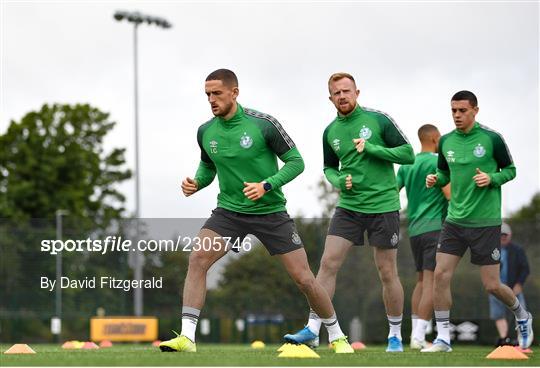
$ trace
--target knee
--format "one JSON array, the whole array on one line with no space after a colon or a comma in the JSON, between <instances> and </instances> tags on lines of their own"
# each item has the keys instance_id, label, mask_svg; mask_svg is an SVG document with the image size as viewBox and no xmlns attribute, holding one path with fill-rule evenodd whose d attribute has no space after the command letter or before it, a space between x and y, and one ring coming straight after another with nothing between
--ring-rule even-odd
<instances>
[{"instance_id":1,"label":"knee","mask_svg":"<svg viewBox=\"0 0 540 368\"><path fill-rule=\"evenodd\" d=\"M316 281L314 276L310 272L308 273L304 273L295 277L294 276L294 280L301 292L305 294L310 294L315 288Z\"/></svg>"},{"instance_id":2,"label":"knee","mask_svg":"<svg viewBox=\"0 0 540 368\"><path fill-rule=\"evenodd\" d=\"M436 268L434 272L433 279L435 285L438 285L450 283L451 273L449 270L439 268Z\"/></svg>"},{"instance_id":3,"label":"knee","mask_svg":"<svg viewBox=\"0 0 540 368\"><path fill-rule=\"evenodd\" d=\"M320 269L319 272L328 275L337 275L338 272L340 267L340 263L338 260L330 258L329 257L325 258L323 257L321 261Z\"/></svg>"},{"instance_id":4,"label":"knee","mask_svg":"<svg viewBox=\"0 0 540 368\"><path fill-rule=\"evenodd\" d=\"M499 288L500 284L501 283L497 280L491 280L487 281L484 281L483 284L485 290L490 294L496 294Z\"/></svg>"},{"instance_id":5,"label":"knee","mask_svg":"<svg viewBox=\"0 0 540 368\"><path fill-rule=\"evenodd\" d=\"M192 251L189 257L189 268L193 270L206 271L209 269L212 264L212 259L208 256L208 252L200 251L202 252L196 251Z\"/></svg>"},{"instance_id":6,"label":"knee","mask_svg":"<svg viewBox=\"0 0 540 368\"><path fill-rule=\"evenodd\" d=\"M393 282L396 278L397 280L397 274L395 266L388 264L384 264L386 265L379 265L377 266L380 279L383 284L387 284Z\"/></svg>"}]
</instances>

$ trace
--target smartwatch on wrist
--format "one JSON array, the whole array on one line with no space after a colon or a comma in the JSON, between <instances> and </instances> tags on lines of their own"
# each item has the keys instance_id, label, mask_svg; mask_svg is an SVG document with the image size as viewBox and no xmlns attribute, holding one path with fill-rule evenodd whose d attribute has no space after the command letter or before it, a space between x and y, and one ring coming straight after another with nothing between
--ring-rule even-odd
<instances>
[{"instance_id":1,"label":"smartwatch on wrist","mask_svg":"<svg viewBox=\"0 0 540 368\"><path fill-rule=\"evenodd\" d=\"M271 190L272 190L272 184L269 183L265 181L263 183L263 190L264 188L265 192L267 192Z\"/></svg>"}]
</instances>

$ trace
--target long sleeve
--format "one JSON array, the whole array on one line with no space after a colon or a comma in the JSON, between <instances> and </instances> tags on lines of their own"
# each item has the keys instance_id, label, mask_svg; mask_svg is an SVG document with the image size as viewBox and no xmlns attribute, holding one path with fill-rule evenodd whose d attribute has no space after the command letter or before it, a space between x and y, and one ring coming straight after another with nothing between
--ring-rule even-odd
<instances>
[{"instance_id":1,"label":"long sleeve","mask_svg":"<svg viewBox=\"0 0 540 368\"><path fill-rule=\"evenodd\" d=\"M372 144L368 141L366 141L364 151L369 154L380 159L403 165L406 164L413 164L415 159L413 148L410 144L406 144L392 148L384 147L378 145Z\"/></svg>"},{"instance_id":2,"label":"long sleeve","mask_svg":"<svg viewBox=\"0 0 540 368\"><path fill-rule=\"evenodd\" d=\"M198 191L209 185L214 180L216 173L215 167L213 163L208 163L202 160L201 160L195 175L195 180L197 181Z\"/></svg>"},{"instance_id":3,"label":"long sleeve","mask_svg":"<svg viewBox=\"0 0 540 368\"><path fill-rule=\"evenodd\" d=\"M303 159L300 154L297 148L293 147L288 151L280 156L279 157L284 163L283 167L274 175L266 179L267 182L271 184L273 188L277 188L281 187L291 181L295 178L302 173L305 167Z\"/></svg>"},{"instance_id":4,"label":"long sleeve","mask_svg":"<svg viewBox=\"0 0 540 368\"><path fill-rule=\"evenodd\" d=\"M439 142L438 150L439 152L436 172L437 178L436 186L443 187L447 185L450 181L450 172L448 163L442 149L443 140L441 139Z\"/></svg>"},{"instance_id":5,"label":"long sleeve","mask_svg":"<svg viewBox=\"0 0 540 368\"><path fill-rule=\"evenodd\" d=\"M216 174L216 170L215 165L205 150L203 146L202 139L204 132L204 126L202 126L198 129L197 136L197 141L201 152L200 161L198 168L195 175L195 180L197 181L198 189L196 190L200 190L209 185L214 179Z\"/></svg>"},{"instance_id":6,"label":"long sleeve","mask_svg":"<svg viewBox=\"0 0 540 368\"><path fill-rule=\"evenodd\" d=\"M501 135L495 134L493 137L494 153L494 157L500 170L500 171L494 173L490 173L491 183L491 187L499 187L505 183L515 178L516 176L516 168L514 165L509 149Z\"/></svg>"},{"instance_id":7,"label":"long sleeve","mask_svg":"<svg viewBox=\"0 0 540 368\"><path fill-rule=\"evenodd\" d=\"M340 174L339 166L340 164L339 159L328 142L327 136L328 132L328 127L323 134L323 152L324 172L325 176L330 183L336 188L341 190L345 190L345 175Z\"/></svg>"},{"instance_id":8,"label":"long sleeve","mask_svg":"<svg viewBox=\"0 0 540 368\"><path fill-rule=\"evenodd\" d=\"M405 173L405 171L404 166L400 166L397 173L396 177L396 181L398 189L399 190L400 190L404 187L405 177L404 179Z\"/></svg>"}]
</instances>

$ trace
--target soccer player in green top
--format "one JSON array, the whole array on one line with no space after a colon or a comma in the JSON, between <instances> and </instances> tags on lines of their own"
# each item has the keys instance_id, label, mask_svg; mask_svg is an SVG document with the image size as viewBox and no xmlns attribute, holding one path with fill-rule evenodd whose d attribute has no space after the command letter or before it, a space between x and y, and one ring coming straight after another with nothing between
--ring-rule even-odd
<instances>
[{"instance_id":1,"label":"soccer player in green top","mask_svg":"<svg viewBox=\"0 0 540 368\"><path fill-rule=\"evenodd\" d=\"M403 307L403 289L398 276L396 261L399 236L399 198L393 164L409 164L414 162L414 154L411 146L404 135L390 116L379 111L359 106L357 100L359 93L354 78L348 73L338 73L331 76L328 83L329 98L337 110L337 117L325 130L323 136L324 168L325 176L333 186L341 190L339 201L334 215L331 221L317 278L327 291L330 296L334 296L337 273L344 261L352 245L363 245L366 230L369 242L374 250L374 258L383 287L383 298L390 327L387 352L403 352L401 333L401 326ZM288 341L318 345L318 337L321 321L316 311L311 310L306 327L294 334L289 334L284 337Z\"/></svg>"},{"instance_id":2,"label":"soccer player in green top","mask_svg":"<svg viewBox=\"0 0 540 368\"><path fill-rule=\"evenodd\" d=\"M437 152L440 133L435 125L427 124L420 127L418 131L418 136L421 143L421 152L417 154L413 165L402 165L399 169L397 175L397 183L400 190L405 187L408 200L407 212L408 222L408 231L412 251L418 276L411 300L412 318L412 329L410 345L411 349L421 349L427 346L425 339L426 330L433 311L432 293L433 287L433 272L435 268L436 250L443 221L446 215L450 193L450 184L436 191L425 187L425 177L429 174L436 172L438 157Z\"/></svg>"},{"instance_id":3,"label":"soccer player in green top","mask_svg":"<svg viewBox=\"0 0 540 368\"><path fill-rule=\"evenodd\" d=\"M201 162L194 178L186 178L182 183L182 190L185 196L189 196L209 185L217 174L220 188L217 207L203 226L194 243L200 243L202 247L193 248L189 258L189 264L183 292L182 323L181 334L170 340L162 342L159 346L162 351L196 352L195 332L200 312L204 304L206 292L206 277L208 269L232 248L240 248L239 243L248 234L253 234L261 241L271 255L277 255L290 275L307 298L310 306L322 316L335 352L340 353L350 353L354 352L340 328L331 300L325 290L315 278L309 267L306 254L294 223L287 213L285 205L286 201L280 188L300 174L304 168L303 160L294 143L277 120L271 116L241 106L236 100L239 93L237 76L231 71L224 68L213 72L206 78L205 90L214 117L199 128L197 138L201 153ZM277 157L285 163L282 169L278 168Z\"/></svg>"},{"instance_id":4,"label":"soccer player in green top","mask_svg":"<svg viewBox=\"0 0 540 368\"><path fill-rule=\"evenodd\" d=\"M516 170L509 150L502 136L498 133L478 123L475 119L479 110L476 96L471 91L459 91L451 98L451 110L456 129L440 138L437 173L426 175L426 185L429 189L434 186L442 187L451 181L451 199L446 220L443 225L436 258L436 266L434 274L434 293L433 298L438 334L432 346L421 350L423 352L452 352L450 344L449 317L452 302L450 286L453 273L468 247L471 251L471 263L479 265L482 283L486 290L506 305L515 314L519 345L523 348L528 348L533 341L532 316L524 308L509 287L501 283L499 274L501 217L501 185L515 178Z\"/></svg>"}]
</instances>

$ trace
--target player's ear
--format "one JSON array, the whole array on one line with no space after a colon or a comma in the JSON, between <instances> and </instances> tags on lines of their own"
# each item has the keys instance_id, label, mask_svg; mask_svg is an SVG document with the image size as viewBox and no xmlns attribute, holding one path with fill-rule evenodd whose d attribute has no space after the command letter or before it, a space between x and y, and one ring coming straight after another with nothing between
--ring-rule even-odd
<instances>
[{"instance_id":1,"label":"player's ear","mask_svg":"<svg viewBox=\"0 0 540 368\"><path fill-rule=\"evenodd\" d=\"M356 98L358 98L360 93L360 91L358 88L355 92L356 96Z\"/></svg>"},{"instance_id":2,"label":"player's ear","mask_svg":"<svg viewBox=\"0 0 540 368\"><path fill-rule=\"evenodd\" d=\"M239 88L237 87L233 87L232 91L233 93L233 98L236 99L238 97L239 93Z\"/></svg>"}]
</instances>

